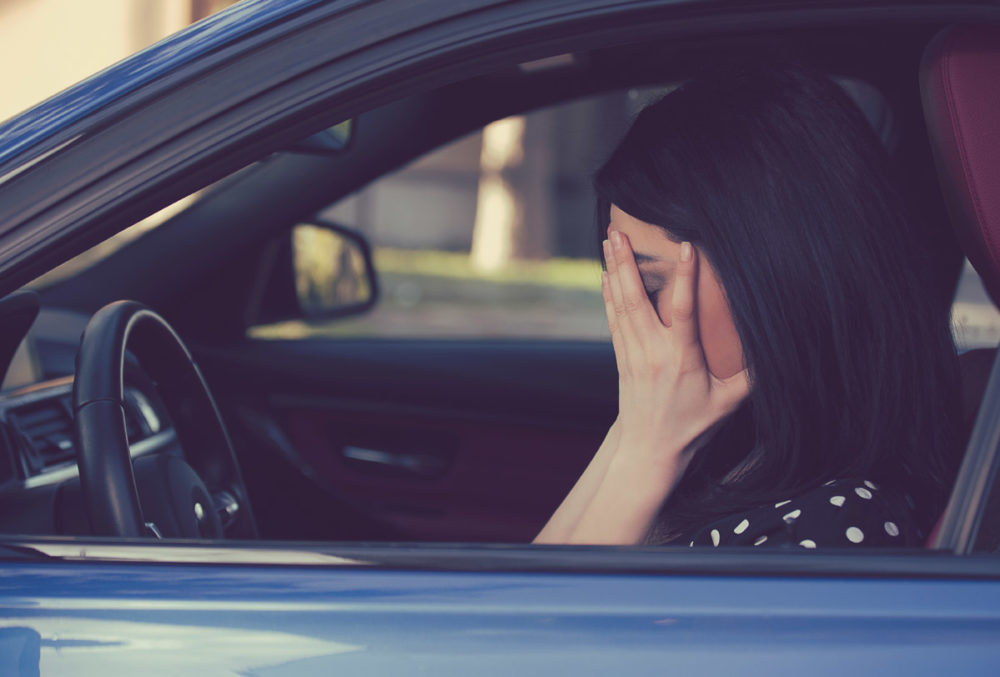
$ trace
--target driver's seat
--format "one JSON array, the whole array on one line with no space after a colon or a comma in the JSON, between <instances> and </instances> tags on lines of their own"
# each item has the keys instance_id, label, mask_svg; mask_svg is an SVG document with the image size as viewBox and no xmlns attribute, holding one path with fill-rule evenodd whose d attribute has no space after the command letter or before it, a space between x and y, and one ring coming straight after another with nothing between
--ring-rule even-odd
<instances>
[{"instance_id":1,"label":"driver's seat","mask_svg":"<svg viewBox=\"0 0 1000 677\"><path fill-rule=\"evenodd\" d=\"M1000 305L1000 25L960 25L948 28L937 35L925 49L921 66L920 83L926 125L950 219L965 253L976 270L995 305ZM968 352L960 356L966 424L971 428L996 355L996 348ZM987 516L982 525L980 540L994 538L986 545L991 551L1000 543L1000 514Z\"/></svg>"}]
</instances>

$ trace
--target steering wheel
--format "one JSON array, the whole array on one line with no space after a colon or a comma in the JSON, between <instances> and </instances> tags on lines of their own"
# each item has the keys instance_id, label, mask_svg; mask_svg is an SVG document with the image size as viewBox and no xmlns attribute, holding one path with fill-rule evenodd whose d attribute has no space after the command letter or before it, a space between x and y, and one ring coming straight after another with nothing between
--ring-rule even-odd
<instances>
[{"instance_id":1,"label":"steering wheel","mask_svg":"<svg viewBox=\"0 0 1000 677\"><path fill-rule=\"evenodd\" d=\"M122 300L106 306L93 315L83 334L77 358L73 395L74 419L81 486L93 532L98 535L132 537L167 535L192 538L222 538L223 530L216 504L223 499L228 513L236 512L237 536L256 537L252 513L232 446L214 401L199 370L181 339L163 318L140 303ZM183 455L165 452L140 458L133 467L127 435L124 404L126 356L131 354L154 383L172 421ZM136 477L143 489L141 501Z\"/></svg>"}]
</instances>

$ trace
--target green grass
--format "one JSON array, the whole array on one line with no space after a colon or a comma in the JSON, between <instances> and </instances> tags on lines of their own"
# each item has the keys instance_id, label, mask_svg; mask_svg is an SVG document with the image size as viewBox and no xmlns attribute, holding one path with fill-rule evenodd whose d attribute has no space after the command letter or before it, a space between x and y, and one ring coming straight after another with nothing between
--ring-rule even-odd
<instances>
[{"instance_id":1,"label":"green grass","mask_svg":"<svg viewBox=\"0 0 1000 677\"><path fill-rule=\"evenodd\" d=\"M600 266L596 261L583 259L552 259L541 261L516 261L496 272L483 272L474 266L468 253L380 248L374 251L374 261L383 295L373 311L362 316L329 320L291 321L251 329L250 334L257 338L287 339L330 337L400 336L404 337L527 338L557 337L605 340L606 326L603 322L603 304L600 294ZM401 305L397 290L405 285L417 292L412 301Z\"/></svg>"},{"instance_id":2,"label":"green grass","mask_svg":"<svg viewBox=\"0 0 1000 677\"><path fill-rule=\"evenodd\" d=\"M381 273L419 275L464 280L481 280L502 284L529 284L573 289L594 290L600 288L600 266L595 260L556 258L538 261L518 260L495 272L484 272L475 267L468 253L449 252L428 250L409 250L386 248L377 248L374 253L375 270Z\"/></svg>"}]
</instances>

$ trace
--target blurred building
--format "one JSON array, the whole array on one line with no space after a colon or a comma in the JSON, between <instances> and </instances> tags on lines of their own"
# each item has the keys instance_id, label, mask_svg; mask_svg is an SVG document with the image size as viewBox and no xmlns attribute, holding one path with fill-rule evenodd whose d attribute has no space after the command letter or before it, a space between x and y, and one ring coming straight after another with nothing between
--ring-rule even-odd
<instances>
[{"instance_id":1,"label":"blurred building","mask_svg":"<svg viewBox=\"0 0 1000 677\"><path fill-rule=\"evenodd\" d=\"M0 62L5 65L0 71L0 120L5 120L102 69L229 4L233 0L0 0Z\"/></svg>"},{"instance_id":2,"label":"blurred building","mask_svg":"<svg viewBox=\"0 0 1000 677\"><path fill-rule=\"evenodd\" d=\"M598 248L591 175L622 135L635 109L640 90L610 92L495 122L479 131L428 154L402 170L381 179L327 211L324 216L364 232L377 246L468 252L483 270L497 270L513 260L542 260L550 258L596 258Z\"/></svg>"}]
</instances>

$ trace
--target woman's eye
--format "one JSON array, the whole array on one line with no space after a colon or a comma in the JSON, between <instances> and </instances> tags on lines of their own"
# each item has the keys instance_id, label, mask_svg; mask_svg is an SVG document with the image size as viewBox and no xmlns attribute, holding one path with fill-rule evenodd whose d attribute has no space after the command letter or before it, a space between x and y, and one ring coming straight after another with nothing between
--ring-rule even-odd
<instances>
[{"instance_id":1,"label":"woman's eye","mask_svg":"<svg viewBox=\"0 0 1000 677\"><path fill-rule=\"evenodd\" d=\"M660 292L666 287L667 281L661 275L648 273L645 275L640 275L644 290L651 303L655 306Z\"/></svg>"}]
</instances>

